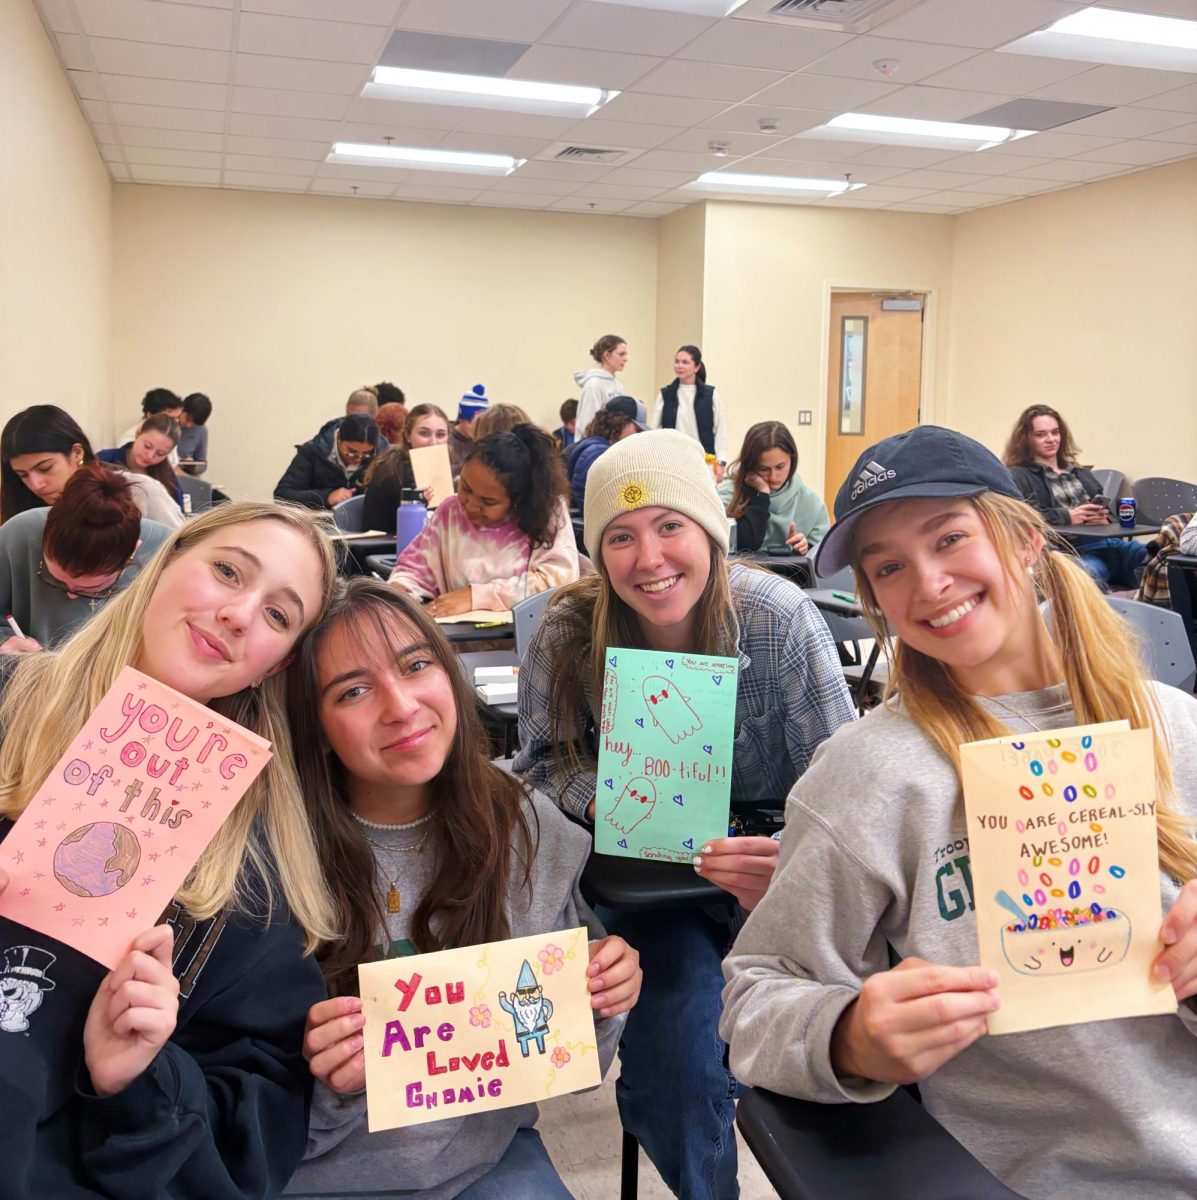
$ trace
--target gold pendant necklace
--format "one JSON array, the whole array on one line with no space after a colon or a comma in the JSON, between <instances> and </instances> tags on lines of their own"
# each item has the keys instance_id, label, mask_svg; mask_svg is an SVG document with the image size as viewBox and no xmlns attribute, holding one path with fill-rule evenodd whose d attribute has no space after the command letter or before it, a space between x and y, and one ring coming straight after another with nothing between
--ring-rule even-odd
<instances>
[{"instance_id":1,"label":"gold pendant necklace","mask_svg":"<svg viewBox=\"0 0 1197 1200\"><path fill-rule=\"evenodd\" d=\"M390 846L376 841L363 831L364 839L372 846L391 854L414 852L421 855L431 830L431 825L418 842L411 846L400 847ZM396 871L391 880L385 896L385 909L388 914L398 914L401 910L401 897L397 886L398 872Z\"/></svg>"}]
</instances>

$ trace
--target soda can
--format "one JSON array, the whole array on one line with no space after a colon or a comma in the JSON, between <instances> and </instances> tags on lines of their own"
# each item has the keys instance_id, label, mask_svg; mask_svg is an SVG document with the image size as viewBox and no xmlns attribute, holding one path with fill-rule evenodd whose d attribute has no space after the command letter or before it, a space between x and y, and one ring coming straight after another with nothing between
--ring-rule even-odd
<instances>
[{"instance_id":1,"label":"soda can","mask_svg":"<svg viewBox=\"0 0 1197 1200\"><path fill-rule=\"evenodd\" d=\"M1125 528L1132 528L1136 522L1136 503L1134 497L1121 497L1118 502L1118 515L1120 525Z\"/></svg>"}]
</instances>

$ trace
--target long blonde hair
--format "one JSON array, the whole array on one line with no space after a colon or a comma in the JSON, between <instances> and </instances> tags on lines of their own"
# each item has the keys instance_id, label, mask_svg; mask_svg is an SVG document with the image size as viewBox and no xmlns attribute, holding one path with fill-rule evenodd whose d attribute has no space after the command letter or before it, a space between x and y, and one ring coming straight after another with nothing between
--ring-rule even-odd
<instances>
[{"instance_id":1,"label":"long blonde hair","mask_svg":"<svg viewBox=\"0 0 1197 1200\"><path fill-rule=\"evenodd\" d=\"M329 516L290 505L243 502L214 507L195 517L169 537L131 585L108 604L56 651L27 656L18 665L0 707L0 815L17 818L122 670L141 656L145 613L164 569L178 553L188 550L218 530L257 520L274 520L306 537L321 562L320 609L309 616L309 627L323 616L337 575L331 541L321 529ZM324 882L295 769L286 703L284 671L257 686L211 702L210 708L272 742L273 757L204 852L177 897L195 919L211 917L230 905L245 910L262 900L269 914L279 886L288 907L305 931L307 951L336 934L334 910ZM266 894L255 893L250 881L256 873Z\"/></svg>"},{"instance_id":2,"label":"long blonde hair","mask_svg":"<svg viewBox=\"0 0 1197 1200\"><path fill-rule=\"evenodd\" d=\"M1073 555L1064 549L1041 553L1033 568L1034 584L1051 612L1049 635L1057 651L1078 725L1127 719L1132 728L1149 728L1153 733L1157 799L1157 827L1161 869L1183 882L1197 876L1197 845L1194 822L1172 808L1173 776L1165 728L1135 637L1126 622L1114 611ZM853 562L859 596L875 635L884 646L891 668L885 696L887 702L900 692L901 704L960 772L960 744L1005 735L1011 731L960 686L944 663L892 639L874 592L854 553ZM1026 549L1040 537L1052 537L1039 515L1025 503L992 492L969 499L1001 559L1012 590L1020 588Z\"/></svg>"}]
</instances>

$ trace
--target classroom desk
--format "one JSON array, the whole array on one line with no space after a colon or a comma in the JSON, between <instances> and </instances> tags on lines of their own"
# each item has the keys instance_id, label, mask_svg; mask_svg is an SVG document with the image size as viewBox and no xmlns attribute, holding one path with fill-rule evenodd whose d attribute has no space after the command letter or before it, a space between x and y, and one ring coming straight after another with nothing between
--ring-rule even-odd
<instances>
[{"instance_id":1,"label":"classroom desk","mask_svg":"<svg viewBox=\"0 0 1197 1200\"><path fill-rule=\"evenodd\" d=\"M1143 525L1137 524L1127 529L1116 521L1105 525L1050 525L1049 528L1058 535L1078 540L1104 538L1125 538L1148 537L1158 535L1160 526L1156 525Z\"/></svg>"},{"instance_id":2,"label":"classroom desk","mask_svg":"<svg viewBox=\"0 0 1197 1200\"><path fill-rule=\"evenodd\" d=\"M745 551L737 551L728 558L730 562L750 563L762 567L791 580L803 588L807 587L814 579L812 560L809 555L770 555L765 550Z\"/></svg>"},{"instance_id":3,"label":"classroom desk","mask_svg":"<svg viewBox=\"0 0 1197 1200\"><path fill-rule=\"evenodd\" d=\"M806 591L806 595L822 610L846 617L864 617L864 610L852 592L829 589L811 589ZM850 595L853 599L843 599Z\"/></svg>"},{"instance_id":4,"label":"classroom desk","mask_svg":"<svg viewBox=\"0 0 1197 1200\"><path fill-rule=\"evenodd\" d=\"M463 623L438 623L440 630L451 643L490 641L514 641L514 623L508 622L494 626L480 626L471 622Z\"/></svg>"}]
</instances>

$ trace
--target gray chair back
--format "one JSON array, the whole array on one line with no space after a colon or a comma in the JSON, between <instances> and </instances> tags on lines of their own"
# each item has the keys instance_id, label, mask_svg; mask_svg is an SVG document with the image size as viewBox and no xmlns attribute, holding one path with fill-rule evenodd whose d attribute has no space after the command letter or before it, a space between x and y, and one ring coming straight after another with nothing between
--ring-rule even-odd
<instances>
[{"instance_id":1,"label":"gray chair back","mask_svg":"<svg viewBox=\"0 0 1197 1200\"><path fill-rule=\"evenodd\" d=\"M825 589L837 590L855 594L856 584L854 573L849 565L829 575L821 575L811 567L815 579L814 588Z\"/></svg>"},{"instance_id":2,"label":"gray chair back","mask_svg":"<svg viewBox=\"0 0 1197 1200\"><path fill-rule=\"evenodd\" d=\"M1092 472L1101 485L1102 493L1116 505L1121 497L1132 494L1127 488L1125 475L1121 472L1111 469L1100 469Z\"/></svg>"},{"instance_id":3,"label":"gray chair back","mask_svg":"<svg viewBox=\"0 0 1197 1200\"><path fill-rule=\"evenodd\" d=\"M1138 523L1161 525L1168 516L1176 513L1197 511L1197 484L1164 477L1146 477L1134 483L1133 494L1136 501L1136 519Z\"/></svg>"},{"instance_id":4,"label":"gray chair back","mask_svg":"<svg viewBox=\"0 0 1197 1200\"><path fill-rule=\"evenodd\" d=\"M365 495L356 495L332 507L332 514L337 528L344 532L361 532L363 528L363 512L365 499Z\"/></svg>"},{"instance_id":5,"label":"gray chair back","mask_svg":"<svg viewBox=\"0 0 1197 1200\"><path fill-rule=\"evenodd\" d=\"M213 486L208 480L186 475L176 476L177 481L183 494L191 496L190 511L195 514L213 505Z\"/></svg>"},{"instance_id":6,"label":"gray chair back","mask_svg":"<svg viewBox=\"0 0 1197 1200\"><path fill-rule=\"evenodd\" d=\"M1107 602L1128 621L1136 631L1151 678L1191 693L1197 680L1197 667L1183 619L1179 613L1142 602L1110 596Z\"/></svg>"},{"instance_id":7,"label":"gray chair back","mask_svg":"<svg viewBox=\"0 0 1197 1200\"><path fill-rule=\"evenodd\" d=\"M513 618L516 656L521 660L538 626L549 601L559 588L551 588L532 594L516 604L513 609Z\"/></svg>"}]
</instances>

